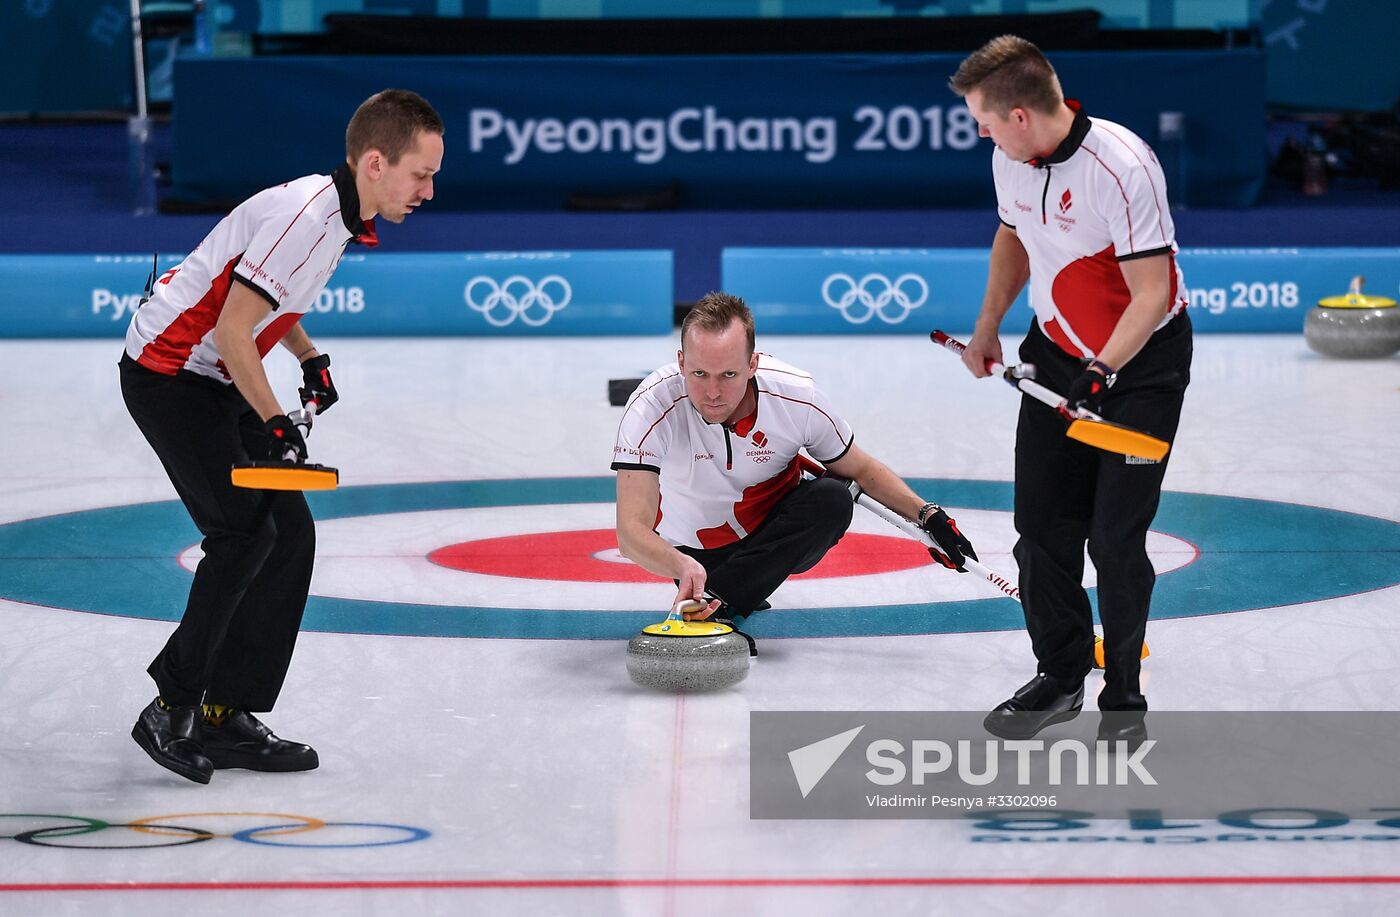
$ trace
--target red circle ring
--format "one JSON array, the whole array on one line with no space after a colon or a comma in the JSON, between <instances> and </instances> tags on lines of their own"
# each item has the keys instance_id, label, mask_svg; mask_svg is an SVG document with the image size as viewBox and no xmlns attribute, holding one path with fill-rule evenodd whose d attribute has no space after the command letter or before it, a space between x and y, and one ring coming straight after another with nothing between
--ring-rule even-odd
<instances>
[{"instance_id":1,"label":"red circle ring","mask_svg":"<svg viewBox=\"0 0 1400 917\"><path fill-rule=\"evenodd\" d=\"M624 583L652 583L666 580L620 558L606 559L608 552L616 554L618 547L615 529L598 529L557 532L530 533L469 541L443 547L428 553L428 561L443 567L471 573L529 579ZM815 567L793 579L811 579L879 574L917 568L933 562L925 549L908 538L866 534L848 533Z\"/></svg>"}]
</instances>

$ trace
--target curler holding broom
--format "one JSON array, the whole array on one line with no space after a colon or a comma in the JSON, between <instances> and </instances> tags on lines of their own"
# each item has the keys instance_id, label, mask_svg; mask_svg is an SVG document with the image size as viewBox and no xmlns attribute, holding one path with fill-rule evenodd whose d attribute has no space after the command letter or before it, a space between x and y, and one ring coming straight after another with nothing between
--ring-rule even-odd
<instances>
[{"instance_id":1,"label":"curler holding broom","mask_svg":"<svg viewBox=\"0 0 1400 917\"><path fill-rule=\"evenodd\" d=\"M433 176L441 166L443 123L435 110L415 93L387 89L362 103L346 131L346 159L328 175L312 174L262 191L236 207L178 266L151 280L129 327L119 371L124 402L204 537L200 562L179 624L148 669L160 693L140 714L131 736L156 763L191 781L207 784L216 768L280 771L312 770L320 761L311 746L281 740L253 715L273 709L287 673L309 590L315 551L315 526L302 490L334 487L336 471L307 463L303 427L339 398L330 374L330 358L315 347L298 320L310 310L350 242L376 246L375 216L397 223L433 194ZM300 361L303 376L302 411L285 414L267 380L262 359L279 342Z\"/></svg>"},{"instance_id":2,"label":"curler holding broom","mask_svg":"<svg viewBox=\"0 0 1400 917\"><path fill-rule=\"evenodd\" d=\"M1083 583L1085 544L1098 572L1098 608L1104 631L1105 685L1099 696L1101 739L1136 741L1146 736L1140 662L1155 575L1144 544L1159 502L1169 445L1176 433L1191 365L1192 334L1163 172L1149 146L1123 126L1088 115L1063 95L1055 71L1035 44L1009 34L992 40L964 60L948 85L964 99L983 136L993 140L992 166L1000 223L992 242L986 291L973 336L960 351L968 371L980 378L1004 368L998 329L1026 284L1035 318L1020 348L1021 367L1012 367L1006 378L1029 396L1021 400L1015 459L1015 516L1020 595L1037 663L1036 675L986 717L986 729L1004 738L1027 739L1046 726L1074 717L1080 710L1093 646L1092 609Z\"/></svg>"}]
</instances>

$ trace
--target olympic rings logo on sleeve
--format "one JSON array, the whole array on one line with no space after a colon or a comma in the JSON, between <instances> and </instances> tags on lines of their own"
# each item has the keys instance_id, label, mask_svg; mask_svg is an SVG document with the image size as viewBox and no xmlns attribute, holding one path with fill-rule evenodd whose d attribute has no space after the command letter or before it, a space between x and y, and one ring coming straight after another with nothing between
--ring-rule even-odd
<instances>
[{"instance_id":1,"label":"olympic rings logo on sleeve","mask_svg":"<svg viewBox=\"0 0 1400 917\"><path fill-rule=\"evenodd\" d=\"M534 281L522 275L513 275L500 282L491 276L479 275L468 281L464 289L464 299L470 308L480 313L489 324L496 327L507 327L518 318L523 324L535 327L543 326L559 311L568 305L572 297L572 288L566 279L555 273Z\"/></svg>"},{"instance_id":2,"label":"olympic rings logo on sleeve","mask_svg":"<svg viewBox=\"0 0 1400 917\"><path fill-rule=\"evenodd\" d=\"M887 276L879 273L867 273L858 282L847 273L836 273L827 277L821 286L821 295L826 304L840 311L844 319L853 324L863 324L876 316L889 325L903 322L913 310L921 307L928 298L929 288L923 277L914 273L904 273L892 282Z\"/></svg>"},{"instance_id":3,"label":"olympic rings logo on sleeve","mask_svg":"<svg viewBox=\"0 0 1400 917\"><path fill-rule=\"evenodd\" d=\"M128 850L183 846L222 838L262 846L335 849L382 847L412 843L432 837L429 830L407 825L361 822L334 822L306 816L263 812L207 812L155 816L119 823L83 816L48 814L0 813L0 833L0 840L8 839L32 846L71 849ZM247 827L237 827L246 822L253 823Z\"/></svg>"}]
</instances>

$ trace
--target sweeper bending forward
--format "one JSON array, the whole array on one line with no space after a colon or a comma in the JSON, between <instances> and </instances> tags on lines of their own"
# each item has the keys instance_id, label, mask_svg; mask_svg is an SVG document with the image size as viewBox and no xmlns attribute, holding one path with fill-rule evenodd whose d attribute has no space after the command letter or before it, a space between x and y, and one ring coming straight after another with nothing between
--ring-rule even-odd
<instances>
[{"instance_id":1,"label":"sweeper bending forward","mask_svg":"<svg viewBox=\"0 0 1400 917\"><path fill-rule=\"evenodd\" d=\"M350 241L375 246L374 216L397 222L430 197L443 154L442 120L428 103L413 93L389 89L370 98L355 113L346 132L347 160L327 175L310 175L261 192L234 209L180 265L161 276L131 321L120 366L121 389L128 410L157 456L203 537L203 552L180 623L148 670L160 692L133 727L134 740L159 764L195 782L208 783L215 768L240 767L270 771L307 770L319 764L314 749L279 739L251 714L272 709L284 682L308 593L315 546L314 525L302 493L236 489L229 478L232 466L253 459L305 458L306 444L270 389L261 359L279 342L302 363L305 399L324 411L338 400L326 355L319 353L297 321L312 307Z\"/></svg>"}]
</instances>

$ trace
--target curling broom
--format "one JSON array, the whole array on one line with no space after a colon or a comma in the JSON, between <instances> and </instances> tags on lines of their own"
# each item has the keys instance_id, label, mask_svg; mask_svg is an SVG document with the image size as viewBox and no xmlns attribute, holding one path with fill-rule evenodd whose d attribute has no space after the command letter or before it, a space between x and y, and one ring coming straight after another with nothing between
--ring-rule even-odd
<instances>
[{"instance_id":1,"label":"curling broom","mask_svg":"<svg viewBox=\"0 0 1400 917\"><path fill-rule=\"evenodd\" d=\"M1138 430L1108 421L1088 410L1070 411L1065 398L1033 380L1034 368L1028 365L1008 367L988 359L987 368L992 373L1001 374L1007 382L1024 393L1059 411L1069 423L1066 436L1104 451L1156 461L1162 459L1170 448L1170 443ZM967 345L936 329L930 335L933 342L959 355L964 353Z\"/></svg>"}]
</instances>

